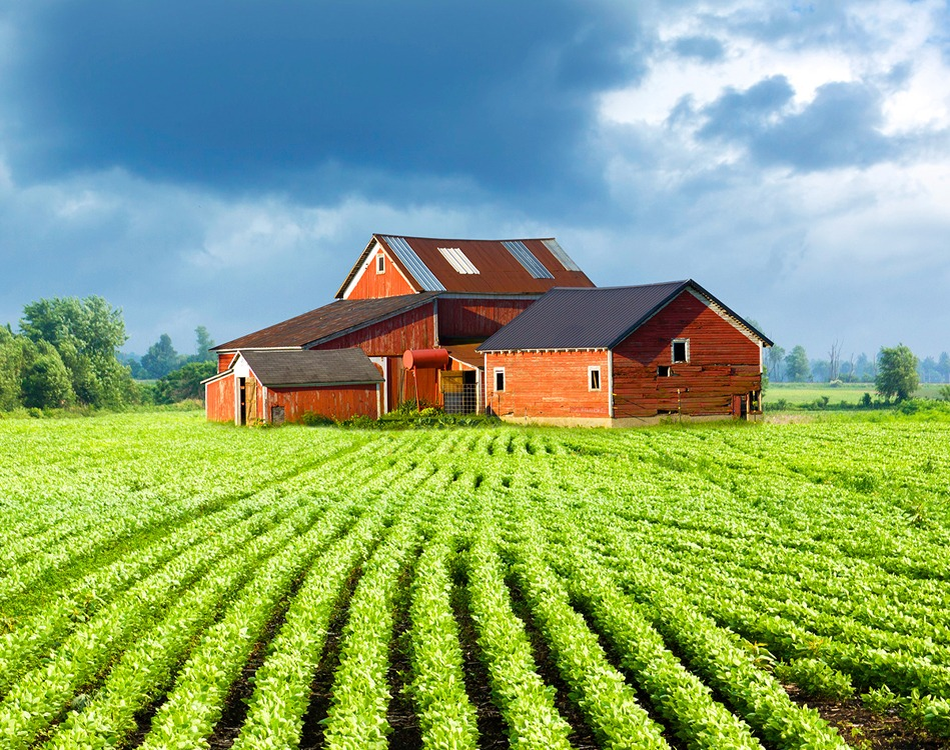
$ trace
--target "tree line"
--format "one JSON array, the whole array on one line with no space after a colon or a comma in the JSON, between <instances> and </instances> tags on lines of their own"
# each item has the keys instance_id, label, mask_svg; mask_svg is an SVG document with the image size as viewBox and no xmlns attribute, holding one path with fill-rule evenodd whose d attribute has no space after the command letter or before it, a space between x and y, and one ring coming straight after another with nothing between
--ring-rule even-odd
<instances>
[{"instance_id":1,"label":"tree line","mask_svg":"<svg viewBox=\"0 0 950 750\"><path fill-rule=\"evenodd\" d=\"M196 329L198 352L193 356L184 357L176 354L168 336L164 335L140 361L121 361L118 350L128 339L121 312L99 296L40 299L25 306L16 332L10 324L0 327L0 412L21 408L55 409L75 406L114 409L145 403L168 403L201 396L200 381L215 372L214 354L207 351L214 344L203 325ZM155 384L144 385L135 380L136 373L155 378Z\"/></svg>"},{"instance_id":2,"label":"tree line","mask_svg":"<svg viewBox=\"0 0 950 750\"><path fill-rule=\"evenodd\" d=\"M776 345L767 350L766 363L769 380L776 382L840 382L873 383L878 393L888 399L893 397L900 401L909 398L918 389L921 382L950 384L950 354L943 352L937 357L930 356L921 361L907 346L901 344L895 347L882 347L875 358L871 359L863 353L856 357L852 354L848 360L842 360L840 343L835 342L832 346L827 359L809 359L804 346L797 345L787 352L783 347Z\"/></svg>"}]
</instances>

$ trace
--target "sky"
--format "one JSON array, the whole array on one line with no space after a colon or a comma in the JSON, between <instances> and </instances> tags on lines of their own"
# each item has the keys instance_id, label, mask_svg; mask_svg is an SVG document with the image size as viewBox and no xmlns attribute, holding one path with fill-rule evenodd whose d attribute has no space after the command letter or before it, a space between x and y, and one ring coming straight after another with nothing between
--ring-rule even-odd
<instances>
[{"instance_id":1,"label":"sky","mask_svg":"<svg viewBox=\"0 0 950 750\"><path fill-rule=\"evenodd\" d=\"M181 354L194 352L194 329L201 324L220 343L328 303L373 233L452 238L555 237L598 286L694 279L788 350L799 343L816 359L837 345L844 357L904 343L922 357L950 349L950 8L946 1L734 2L595 0L468 1L290 0L96 0L0 0L0 322L17 327L24 305L40 298L99 295L123 312L129 340L123 349L141 354L165 332Z\"/></svg>"}]
</instances>

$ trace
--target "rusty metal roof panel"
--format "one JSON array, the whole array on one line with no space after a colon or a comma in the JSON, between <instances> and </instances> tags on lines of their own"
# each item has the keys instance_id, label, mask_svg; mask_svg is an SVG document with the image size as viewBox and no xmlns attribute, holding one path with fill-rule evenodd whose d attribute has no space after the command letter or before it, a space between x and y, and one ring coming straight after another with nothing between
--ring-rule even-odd
<instances>
[{"instance_id":1,"label":"rusty metal roof panel","mask_svg":"<svg viewBox=\"0 0 950 750\"><path fill-rule=\"evenodd\" d=\"M423 291L445 291L446 287L442 283L433 273L414 250L406 238L386 235L381 235L381 239L383 239L405 268L415 279Z\"/></svg>"},{"instance_id":2,"label":"rusty metal roof panel","mask_svg":"<svg viewBox=\"0 0 950 750\"><path fill-rule=\"evenodd\" d=\"M543 239L487 240L400 237L390 235L374 235L374 240L370 242L337 294L340 298L377 240L392 250L394 260L407 275L411 284L421 289L444 289L450 292L485 294L542 294L554 287L594 287L593 283L566 254L551 238ZM536 277L504 246L506 242L522 245L544 271ZM460 272L441 249L456 248L479 273Z\"/></svg>"},{"instance_id":3,"label":"rusty metal roof panel","mask_svg":"<svg viewBox=\"0 0 950 750\"><path fill-rule=\"evenodd\" d=\"M332 350L252 350L239 352L259 381L266 387L278 387L362 384L383 382L383 376L362 350L358 348Z\"/></svg>"},{"instance_id":4,"label":"rusty metal roof panel","mask_svg":"<svg viewBox=\"0 0 950 750\"><path fill-rule=\"evenodd\" d=\"M438 296L437 291L375 299L337 300L330 304L214 347L215 351L253 348L300 348L333 336L363 327L430 302Z\"/></svg>"},{"instance_id":5,"label":"rusty metal roof panel","mask_svg":"<svg viewBox=\"0 0 950 750\"><path fill-rule=\"evenodd\" d=\"M503 241L502 244L515 258L534 279L554 279L553 275L532 253L524 243L523 241L518 240L514 241Z\"/></svg>"}]
</instances>

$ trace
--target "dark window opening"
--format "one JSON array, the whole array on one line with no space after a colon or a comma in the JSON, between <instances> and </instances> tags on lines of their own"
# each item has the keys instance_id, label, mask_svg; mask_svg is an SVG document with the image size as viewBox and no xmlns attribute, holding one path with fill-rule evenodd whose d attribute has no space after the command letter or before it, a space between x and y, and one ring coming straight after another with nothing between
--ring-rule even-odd
<instances>
[{"instance_id":1,"label":"dark window opening","mask_svg":"<svg viewBox=\"0 0 950 750\"><path fill-rule=\"evenodd\" d=\"M672 366L667 366L661 365L657 367L657 377L670 377L672 374Z\"/></svg>"},{"instance_id":2,"label":"dark window opening","mask_svg":"<svg viewBox=\"0 0 950 750\"><path fill-rule=\"evenodd\" d=\"M495 391L505 391L505 374L504 369L496 369L494 372L494 381L495 379L494 387Z\"/></svg>"},{"instance_id":3,"label":"dark window opening","mask_svg":"<svg viewBox=\"0 0 950 750\"><path fill-rule=\"evenodd\" d=\"M601 375L599 367L592 367L589 371L589 390L594 391L599 391L601 388Z\"/></svg>"},{"instance_id":4,"label":"dark window opening","mask_svg":"<svg viewBox=\"0 0 950 750\"><path fill-rule=\"evenodd\" d=\"M672 363L688 362L688 340L674 340L672 343Z\"/></svg>"}]
</instances>

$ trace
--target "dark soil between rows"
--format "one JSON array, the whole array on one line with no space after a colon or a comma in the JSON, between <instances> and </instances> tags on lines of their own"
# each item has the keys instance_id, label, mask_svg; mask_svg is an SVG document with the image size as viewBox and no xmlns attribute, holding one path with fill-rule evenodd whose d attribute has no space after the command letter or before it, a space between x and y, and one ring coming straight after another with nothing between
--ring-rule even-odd
<instances>
[{"instance_id":1,"label":"dark soil between rows","mask_svg":"<svg viewBox=\"0 0 950 750\"><path fill-rule=\"evenodd\" d=\"M784 685L791 699L798 704L814 708L830 724L835 727L848 744L866 750L946 750L950 745L946 740L937 738L920 728L915 727L896 714L883 715L867 709L857 697L844 701L820 700L805 697L795 685Z\"/></svg>"}]
</instances>

